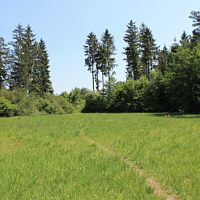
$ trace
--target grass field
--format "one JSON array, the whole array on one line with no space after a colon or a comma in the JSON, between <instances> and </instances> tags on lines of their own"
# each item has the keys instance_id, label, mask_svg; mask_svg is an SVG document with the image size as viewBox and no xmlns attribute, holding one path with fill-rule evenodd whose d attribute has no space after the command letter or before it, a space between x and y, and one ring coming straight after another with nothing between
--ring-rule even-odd
<instances>
[{"instance_id":1,"label":"grass field","mask_svg":"<svg viewBox=\"0 0 200 200\"><path fill-rule=\"evenodd\" d=\"M165 199L171 195L175 198L184 199L200 199L200 115L176 115L167 117L163 114L72 114L68 115L34 116L28 117L0 118L0 199L7 199L11 200L20 199L112 199ZM166 193L161 196L155 187L149 183L148 185L148 179L159 184Z\"/></svg>"}]
</instances>

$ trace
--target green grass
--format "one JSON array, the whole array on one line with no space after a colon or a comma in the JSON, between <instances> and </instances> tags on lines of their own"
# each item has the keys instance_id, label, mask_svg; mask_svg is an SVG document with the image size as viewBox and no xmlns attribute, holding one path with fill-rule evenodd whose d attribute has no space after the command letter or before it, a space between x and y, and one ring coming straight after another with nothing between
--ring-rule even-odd
<instances>
[{"instance_id":1,"label":"green grass","mask_svg":"<svg viewBox=\"0 0 200 200\"><path fill-rule=\"evenodd\" d=\"M200 136L199 132L200 128L200 117L197 115L175 115L165 119L164 114L72 114L70 115L62 115L4 118L0 118L0 199L110 199L162 199L155 194L153 189L147 186L145 178L138 175L138 173L120 158L128 159L139 168L143 169L156 180L165 188L178 195L182 199L200 199L200 172L199 168L200 164ZM100 148L97 144L107 147L113 154ZM96 142L92 143L85 139L86 136Z\"/></svg>"}]
</instances>

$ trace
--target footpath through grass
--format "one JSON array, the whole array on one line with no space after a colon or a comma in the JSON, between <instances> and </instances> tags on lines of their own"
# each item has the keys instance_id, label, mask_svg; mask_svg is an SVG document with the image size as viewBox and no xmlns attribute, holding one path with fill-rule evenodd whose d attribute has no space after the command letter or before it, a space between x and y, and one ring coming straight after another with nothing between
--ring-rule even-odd
<instances>
[{"instance_id":1,"label":"footpath through grass","mask_svg":"<svg viewBox=\"0 0 200 200\"><path fill-rule=\"evenodd\" d=\"M160 199L151 187L147 186L145 177L141 176L122 159L128 160L146 172L162 185L164 189L167 189L176 194L182 199L200 199L200 191L199 187L200 173L200 150L199 146L200 140L200 116L194 115L172 116L166 119L163 114L159 115L153 114L73 114L71 115L61 115L6 118L0 118L0 198L5 199L120 199ZM111 151L113 155L101 148L97 144L102 145ZM88 142L85 137L90 138L94 143Z\"/></svg>"}]
</instances>

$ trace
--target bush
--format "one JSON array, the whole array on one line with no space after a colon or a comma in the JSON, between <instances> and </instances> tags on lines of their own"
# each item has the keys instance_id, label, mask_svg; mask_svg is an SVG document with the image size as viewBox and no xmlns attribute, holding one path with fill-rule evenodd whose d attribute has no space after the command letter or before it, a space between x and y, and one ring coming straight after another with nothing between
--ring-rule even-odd
<instances>
[{"instance_id":1,"label":"bush","mask_svg":"<svg viewBox=\"0 0 200 200\"><path fill-rule=\"evenodd\" d=\"M21 102L21 100L22 102L25 97L26 99L27 94L23 91L19 89L14 90L14 91L7 89L1 89L0 92L0 96L1 96L8 100L13 104L17 104Z\"/></svg>"},{"instance_id":2,"label":"bush","mask_svg":"<svg viewBox=\"0 0 200 200\"><path fill-rule=\"evenodd\" d=\"M37 103L37 106L38 110L44 114L64 114L65 112L58 104L54 104L52 103L47 99L40 98Z\"/></svg>"},{"instance_id":3,"label":"bush","mask_svg":"<svg viewBox=\"0 0 200 200\"><path fill-rule=\"evenodd\" d=\"M89 92L85 97L85 106L82 110L82 112L87 113L93 113L100 112L98 113L105 112L106 112L107 108L106 110L106 103L104 97L98 92Z\"/></svg>"},{"instance_id":4,"label":"bush","mask_svg":"<svg viewBox=\"0 0 200 200\"><path fill-rule=\"evenodd\" d=\"M33 96L26 96L24 99L17 104L19 110L18 115L25 116L33 115L37 113L38 113L38 111L36 105L36 98Z\"/></svg>"},{"instance_id":5,"label":"bush","mask_svg":"<svg viewBox=\"0 0 200 200\"><path fill-rule=\"evenodd\" d=\"M18 111L16 105L14 105L9 101L3 97L0 97L0 116L3 117L9 117L15 115L16 115L17 111Z\"/></svg>"}]
</instances>

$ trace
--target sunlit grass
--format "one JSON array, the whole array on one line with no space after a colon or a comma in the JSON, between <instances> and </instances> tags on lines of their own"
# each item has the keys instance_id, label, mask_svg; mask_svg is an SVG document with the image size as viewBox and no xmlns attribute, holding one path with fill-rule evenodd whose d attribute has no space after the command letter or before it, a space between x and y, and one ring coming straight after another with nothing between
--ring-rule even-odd
<instances>
[{"instance_id":1,"label":"sunlit grass","mask_svg":"<svg viewBox=\"0 0 200 200\"><path fill-rule=\"evenodd\" d=\"M154 190L146 185L144 177L140 177L123 159L127 159L139 168L143 169L153 178L159 182L163 187L168 189L172 192L179 195L181 199L200 199L200 191L199 187L200 173L199 169L200 163L200 137L199 133L200 127L200 117L197 115L175 115L168 118L161 114L74 114L70 115L62 115L4 118L0 118L0 197L3 199L115 199L161 199L154 194ZM111 154L98 147L97 143L108 148ZM91 143L86 140L85 136L92 139L96 143Z\"/></svg>"},{"instance_id":2,"label":"sunlit grass","mask_svg":"<svg viewBox=\"0 0 200 200\"><path fill-rule=\"evenodd\" d=\"M154 194L153 189L145 185L145 178L140 176L124 162L118 156L110 155L99 148L96 144L92 144L84 139L85 130L90 126L92 115L73 114L75 115L55 116L49 116L10 118L0 118L0 124L1 128L0 133L0 195L2 199L95 199L161 199Z\"/></svg>"},{"instance_id":3,"label":"sunlit grass","mask_svg":"<svg viewBox=\"0 0 200 200\"><path fill-rule=\"evenodd\" d=\"M160 181L166 188L170 188L173 192L186 199L196 199L200 198L200 191L199 187L200 183L200 173L199 169L200 163L200 150L199 146L200 142L200 137L199 133L200 127L200 120L199 116L195 115L172 116L169 118L164 117L164 115L140 114L127 114L109 115L101 115L91 118L90 124L85 131L89 137L91 137L119 154L123 157L133 161L138 166L144 169L156 179Z\"/></svg>"}]
</instances>

